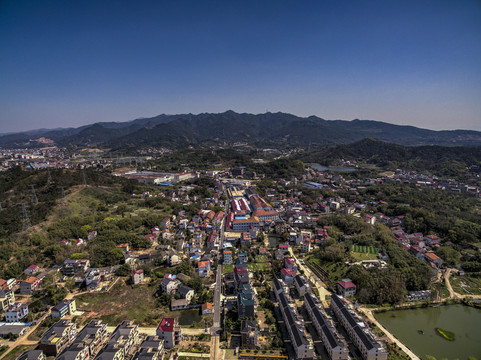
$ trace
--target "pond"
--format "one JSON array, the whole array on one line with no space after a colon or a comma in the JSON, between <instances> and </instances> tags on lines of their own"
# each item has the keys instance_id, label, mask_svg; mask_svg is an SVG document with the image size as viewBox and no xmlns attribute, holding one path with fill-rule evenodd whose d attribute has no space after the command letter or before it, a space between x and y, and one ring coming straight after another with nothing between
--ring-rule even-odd
<instances>
[{"instance_id":1,"label":"pond","mask_svg":"<svg viewBox=\"0 0 481 360\"><path fill-rule=\"evenodd\" d=\"M348 167L328 167L323 165L317 164L311 164L311 168L312 168L319 171L326 171L345 172L351 172L356 171L356 168Z\"/></svg>"},{"instance_id":2,"label":"pond","mask_svg":"<svg viewBox=\"0 0 481 360\"><path fill-rule=\"evenodd\" d=\"M202 316L200 314L200 309L198 308L194 308L196 309L182 310L180 313L179 318L178 316L179 324L182 326L186 326L191 325L195 322L199 322L202 320Z\"/></svg>"},{"instance_id":3,"label":"pond","mask_svg":"<svg viewBox=\"0 0 481 360\"><path fill-rule=\"evenodd\" d=\"M270 247L276 247L277 245L277 243L280 238L273 236L269 236L268 241Z\"/></svg>"},{"instance_id":4,"label":"pond","mask_svg":"<svg viewBox=\"0 0 481 360\"><path fill-rule=\"evenodd\" d=\"M422 359L426 359L426 355L430 355L440 359L467 359L469 355L481 359L481 310L463 305L449 305L445 306L411 309L389 311L375 314L376 319L388 330ZM450 342L435 332L439 328L454 333L455 340Z\"/></svg>"}]
</instances>

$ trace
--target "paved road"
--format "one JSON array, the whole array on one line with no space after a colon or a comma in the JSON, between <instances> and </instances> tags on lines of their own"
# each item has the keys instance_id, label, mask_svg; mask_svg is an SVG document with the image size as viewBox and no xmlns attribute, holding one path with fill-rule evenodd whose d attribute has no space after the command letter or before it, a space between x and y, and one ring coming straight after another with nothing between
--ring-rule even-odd
<instances>
[{"instance_id":1,"label":"paved road","mask_svg":"<svg viewBox=\"0 0 481 360\"><path fill-rule=\"evenodd\" d=\"M211 328L211 347L210 358L213 360L222 359L223 355L220 346L220 333L222 329L221 323L222 303L221 295L222 291L222 266L219 261L218 267L217 265L216 283L214 291L214 318L213 325ZM229 203L226 199L224 219L221 224L220 236L219 245L219 252L223 250L224 232L224 227L225 221L229 208Z\"/></svg>"}]
</instances>

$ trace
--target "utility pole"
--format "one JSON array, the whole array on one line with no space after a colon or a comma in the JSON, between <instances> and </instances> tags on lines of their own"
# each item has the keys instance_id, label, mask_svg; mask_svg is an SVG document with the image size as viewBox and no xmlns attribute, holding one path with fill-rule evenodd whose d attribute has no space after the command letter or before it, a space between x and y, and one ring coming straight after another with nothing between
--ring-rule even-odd
<instances>
[{"instance_id":1,"label":"utility pole","mask_svg":"<svg viewBox=\"0 0 481 360\"><path fill-rule=\"evenodd\" d=\"M47 184L48 186L51 182L51 174L49 168L47 168Z\"/></svg>"},{"instance_id":2,"label":"utility pole","mask_svg":"<svg viewBox=\"0 0 481 360\"><path fill-rule=\"evenodd\" d=\"M34 205L38 204L38 198L37 198L35 189L34 185L30 185L32 192L32 202Z\"/></svg>"},{"instance_id":3,"label":"utility pole","mask_svg":"<svg viewBox=\"0 0 481 360\"><path fill-rule=\"evenodd\" d=\"M63 198L65 197L64 188L65 187L60 187L61 195L62 199Z\"/></svg>"},{"instance_id":4,"label":"utility pole","mask_svg":"<svg viewBox=\"0 0 481 360\"><path fill-rule=\"evenodd\" d=\"M83 181L83 185L86 186L87 184L85 170L82 172Z\"/></svg>"},{"instance_id":5,"label":"utility pole","mask_svg":"<svg viewBox=\"0 0 481 360\"><path fill-rule=\"evenodd\" d=\"M0 212L3 210L1 201L0 204Z\"/></svg>"},{"instance_id":6,"label":"utility pole","mask_svg":"<svg viewBox=\"0 0 481 360\"><path fill-rule=\"evenodd\" d=\"M23 219L22 224L22 230L26 230L31 227L31 224L30 219L28 215L25 203L22 203L21 206Z\"/></svg>"}]
</instances>

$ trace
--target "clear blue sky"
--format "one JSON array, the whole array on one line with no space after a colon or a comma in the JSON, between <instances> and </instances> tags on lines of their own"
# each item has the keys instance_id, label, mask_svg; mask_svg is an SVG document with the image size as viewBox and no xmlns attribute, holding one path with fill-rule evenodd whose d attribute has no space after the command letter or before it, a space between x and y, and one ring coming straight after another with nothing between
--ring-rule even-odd
<instances>
[{"instance_id":1,"label":"clear blue sky","mask_svg":"<svg viewBox=\"0 0 481 360\"><path fill-rule=\"evenodd\" d=\"M0 0L0 133L44 127L71 127L101 121L123 121L160 114L236 111L254 113L283 111L302 116L315 115L328 119L370 119L435 129L481 129L481 0L392 0L366 1L362 0L270 1L264 0L212 1L152 0L132 1Z\"/></svg>"}]
</instances>

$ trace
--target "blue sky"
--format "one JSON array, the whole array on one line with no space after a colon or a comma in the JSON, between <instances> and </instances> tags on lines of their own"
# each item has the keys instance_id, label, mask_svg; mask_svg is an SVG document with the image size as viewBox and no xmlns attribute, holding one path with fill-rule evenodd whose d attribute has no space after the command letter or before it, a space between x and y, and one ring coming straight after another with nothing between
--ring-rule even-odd
<instances>
[{"instance_id":1,"label":"blue sky","mask_svg":"<svg viewBox=\"0 0 481 360\"><path fill-rule=\"evenodd\" d=\"M481 130L481 0L445 1L441 0L369 1L360 0L272 1L246 0L198 1L130 1L0 0L0 133L38 128L70 127L101 121L122 121L164 114L235 111L255 113L284 111L302 116L316 115L328 119L369 119L436 129L452 129L459 128Z\"/></svg>"}]
</instances>

